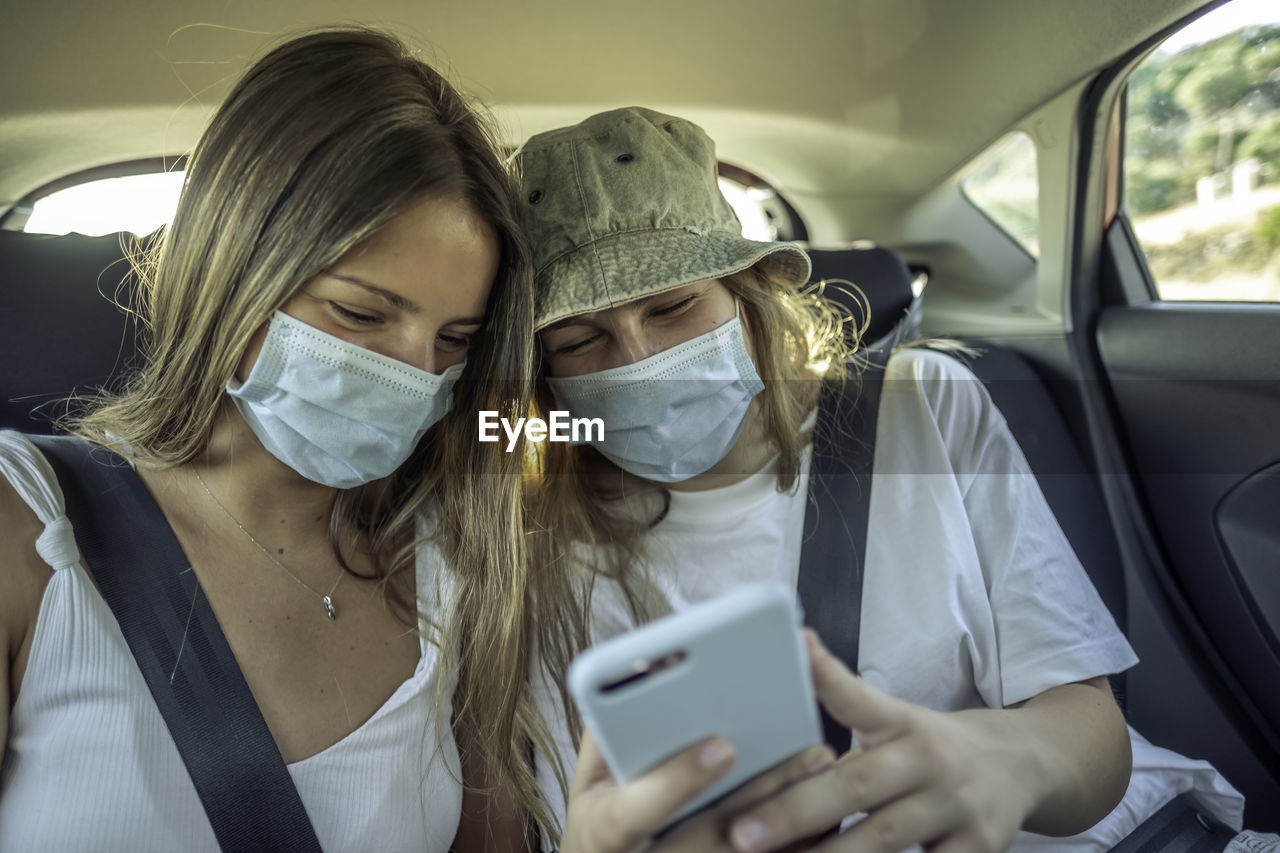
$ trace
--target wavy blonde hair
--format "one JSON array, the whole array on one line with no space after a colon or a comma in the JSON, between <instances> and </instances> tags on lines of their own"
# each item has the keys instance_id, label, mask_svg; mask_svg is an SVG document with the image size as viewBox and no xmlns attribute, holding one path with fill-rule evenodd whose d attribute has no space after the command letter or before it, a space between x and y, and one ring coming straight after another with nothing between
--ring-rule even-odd
<instances>
[{"instance_id":1,"label":"wavy blonde hair","mask_svg":"<svg viewBox=\"0 0 1280 853\"><path fill-rule=\"evenodd\" d=\"M659 616L661 606L644 572L644 535L664 517L669 493L663 488L622 471L590 446L545 442L529 457L532 528L530 549L533 566L531 582L542 661L551 682L557 685L575 744L581 736L581 723L563 681L569 660L590 641L589 606L593 585L600 576L618 583L637 623ZM756 267L720 279L740 301L743 324L755 365L766 386L759 396L766 433L779 456L777 487L782 492L794 487L813 431L802 426L817 405L824 386L848 382L847 367L859 333L849 334L849 317L822 295L823 284L804 288L767 269ZM533 390L540 417L556 407L542 368ZM565 770L555 753L547 753L562 789L568 785Z\"/></svg>"},{"instance_id":2,"label":"wavy blonde hair","mask_svg":"<svg viewBox=\"0 0 1280 853\"><path fill-rule=\"evenodd\" d=\"M392 36L369 29L317 31L288 41L265 55L235 85L196 147L173 224L133 260L140 285L135 312L145 328L142 364L118 394L100 399L72 425L76 433L98 443L123 446L142 465L168 468L189 462L206 449L231 376L253 335L301 286L399 215L428 198L450 197L467 203L496 233L502 256L482 329L454 392L453 412L431 429L409 460L385 480L339 492L329 520L330 539L341 561L339 542L356 530L366 536L390 601L411 625L417 606L397 598L385 580L413 566L418 545L415 523L428 503L438 507L438 544L457 581L452 612L426 615L457 685L453 698L453 723L460 745L493 771L487 781L503 786L542 824L547 816L528 763L528 746L545 737L527 692L526 571L518 457L477 441L477 411L489 408L510 416L527 407L532 360L532 293L528 249L514 211L515 184L499 158L494 133L448 81ZM436 696L437 710L446 709L448 696Z\"/></svg>"}]
</instances>

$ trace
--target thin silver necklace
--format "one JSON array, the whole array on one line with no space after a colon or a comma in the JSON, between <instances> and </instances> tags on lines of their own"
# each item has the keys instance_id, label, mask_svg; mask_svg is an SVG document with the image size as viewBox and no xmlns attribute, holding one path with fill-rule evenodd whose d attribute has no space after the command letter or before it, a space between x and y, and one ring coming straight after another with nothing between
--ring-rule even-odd
<instances>
[{"instance_id":1,"label":"thin silver necklace","mask_svg":"<svg viewBox=\"0 0 1280 853\"><path fill-rule=\"evenodd\" d=\"M311 587L289 569L279 560L260 542L255 538L214 494L196 468L191 466L193 472L208 496L239 529L250 542L254 545L276 566L301 586L321 601L330 621L336 621L336 612L331 596L342 580L345 570L341 569L337 578L327 594L322 594Z\"/></svg>"}]
</instances>

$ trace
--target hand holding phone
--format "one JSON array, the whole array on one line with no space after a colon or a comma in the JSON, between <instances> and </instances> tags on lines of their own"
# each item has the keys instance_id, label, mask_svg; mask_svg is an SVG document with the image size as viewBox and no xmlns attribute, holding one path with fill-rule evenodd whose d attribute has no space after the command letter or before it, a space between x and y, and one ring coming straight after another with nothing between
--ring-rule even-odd
<instances>
[{"instance_id":1,"label":"hand holding phone","mask_svg":"<svg viewBox=\"0 0 1280 853\"><path fill-rule=\"evenodd\" d=\"M804 748L821 742L821 732L800 629L800 615L794 592L779 584L763 583L747 585L725 596L702 603L589 649L572 662L568 686L613 775L624 784L690 745L716 734L731 742L737 757L731 770L672 816L672 824Z\"/></svg>"},{"instance_id":2,"label":"hand holding phone","mask_svg":"<svg viewBox=\"0 0 1280 853\"><path fill-rule=\"evenodd\" d=\"M584 732L559 853L631 853L642 848L647 853L698 853L727 849L726 829L730 821L755 805L833 765L835 756L826 745L810 747L758 776L658 838L659 831L668 824L672 814L732 767L732 756L717 759L716 749L708 750L718 738L697 743L620 788L606 764L589 728Z\"/></svg>"}]
</instances>

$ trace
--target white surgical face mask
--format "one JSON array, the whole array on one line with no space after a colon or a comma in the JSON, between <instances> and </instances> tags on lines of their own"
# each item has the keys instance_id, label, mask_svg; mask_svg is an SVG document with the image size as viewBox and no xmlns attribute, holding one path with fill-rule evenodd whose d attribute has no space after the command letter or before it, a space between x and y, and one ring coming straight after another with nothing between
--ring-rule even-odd
<instances>
[{"instance_id":1,"label":"white surgical face mask","mask_svg":"<svg viewBox=\"0 0 1280 853\"><path fill-rule=\"evenodd\" d=\"M273 455L306 478L336 488L351 488L389 475L410 456L424 432L450 411L453 387L464 366L457 363L438 376L332 336L279 311L274 316L256 363L244 384L232 378L226 389L255 435Z\"/></svg>"},{"instance_id":2,"label":"white surgical face mask","mask_svg":"<svg viewBox=\"0 0 1280 853\"><path fill-rule=\"evenodd\" d=\"M604 425L604 440L593 445L623 470L657 482L679 482L707 471L727 455L741 431L751 399L764 388L748 353L740 322L737 316L716 329L633 364L574 377L547 379L558 403L577 417L600 418Z\"/></svg>"}]
</instances>

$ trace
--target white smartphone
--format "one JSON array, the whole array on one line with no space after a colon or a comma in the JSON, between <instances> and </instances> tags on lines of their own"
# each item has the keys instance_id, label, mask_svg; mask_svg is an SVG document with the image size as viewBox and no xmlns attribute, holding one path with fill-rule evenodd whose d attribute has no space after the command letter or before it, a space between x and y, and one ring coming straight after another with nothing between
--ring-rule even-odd
<instances>
[{"instance_id":1,"label":"white smartphone","mask_svg":"<svg viewBox=\"0 0 1280 853\"><path fill-rule=\"evenodd\" d=\"M674 815L668 827L802 749L821 742L821 729L801 633L801 615L795 592L778 583L755 583L666 617L584 651L570 664L568 684L586 726L594 732L609 768L620 783L627 782L696 742L716 734L732 741L737 755L732 770Z\"/></svg>"}]
</instances>

